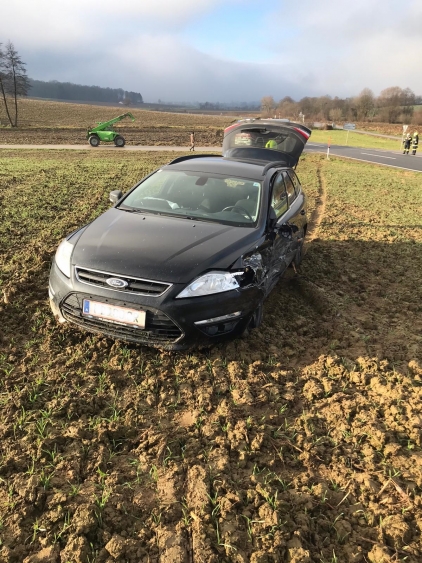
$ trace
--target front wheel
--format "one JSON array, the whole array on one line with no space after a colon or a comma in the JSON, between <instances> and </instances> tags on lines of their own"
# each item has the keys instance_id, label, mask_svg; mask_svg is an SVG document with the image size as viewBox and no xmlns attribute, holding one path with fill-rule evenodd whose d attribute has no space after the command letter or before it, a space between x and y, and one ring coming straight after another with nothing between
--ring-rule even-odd
<instances>
[{"instance_id":1,"label":"front wheel","mask_svg":"<svg viewBox=\"0 0 422 563\"><path fill-rule=\"evenodd\" d=\"M294 265L298 267L299 266L301 265L303 259L304 247L304 240L302 240L296 252L296 254L293 260Z\"/></svg>"},{"instance_id":2,"label":"front wheel","mask_svg":"<svg viewBox=\"0 0 422 563\"><path fill-rule=\"evenodd\" d=\"M243 330L241 334L241 337L245 338L249 336L251 330L257 328L262 324L263 316L263 303L261 303L255 310L252 314L248 323Z\"/></svg>"},{"instance_id":3,"label":"front wheel","mask_svg":"<svg viewBox=\"0 0 422 563\"><path fill-rule=\"evenodd\" d=\"M98 147L100 143L100 140L98 136L96 135L91 135L89 138L89 144L93 147Z\"/></svg>"},{"instance_id":4,"label":"front wheel","mask_svg":"<svg viewBox=\"0 0 422 563\"><path fill-rule=\"evenodd\" d=\"M124 147L125 143L125 139L121 136L116 136L114 140L114 143L116 147Z\"/></svg>"}]
</instances>

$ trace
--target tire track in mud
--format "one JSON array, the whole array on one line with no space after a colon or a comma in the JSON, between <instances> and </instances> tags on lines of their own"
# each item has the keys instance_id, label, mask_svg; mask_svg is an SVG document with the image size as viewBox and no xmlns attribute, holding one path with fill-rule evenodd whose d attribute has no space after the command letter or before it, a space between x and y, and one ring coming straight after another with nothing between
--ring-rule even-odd
<instances>
[{"instance_id":1,"label":"tire track in mud","mask_svg":"<svg viewBox=\"0 0 422 563\"><path fill-rule=\"evenodd\" d=\"M308 246L317 236L319 231L320 225L324 217L325 213L327 198L326 182L323 176L320 164L318 162L317 173L318 183L319 185L318 196L316 200L316 206L311 215L308 225L307 238L306 242Z\"/></svg>"},{"instance_id":2,"label":"tire track in mud","mask_svg":"<svg viewBox=\"0 0 422 563\"><path fill-rule=\"evenodd\" d=\"M335 314L330 296L326 289L316 284L314 280L307 276L303 271L303 269L299 269L295 276L295 289L301 296L302 300L306 303L319 315L324 314L329 312L332 318L331 323L333 329ZM311 249L312 242L317 240L319 234L320 226L325 216L325 212L327 200L327 192L326 181L322 172L322 162L316 162L316 174L318 186L318 194L315 199L315 207L312 212L308 223L308 227L304 243L304 256L307 256ZM331 329L330 334L333 334Z\"/></svg>"}]
</instances>

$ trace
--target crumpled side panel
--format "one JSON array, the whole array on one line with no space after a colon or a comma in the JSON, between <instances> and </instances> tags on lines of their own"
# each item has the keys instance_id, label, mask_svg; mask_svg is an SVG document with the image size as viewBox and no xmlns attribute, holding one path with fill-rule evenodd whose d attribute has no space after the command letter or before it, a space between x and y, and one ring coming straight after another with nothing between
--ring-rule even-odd
<instances>
[{"instance_id":1,"label":"crumpled side panel","mask_svg":"<svg viewBox=\"0 0 422 563\"><path fill-rule=\"evenodd\" d=\"M244 278L247 286L250 285L255 285L261 289L266 293L266 283L268 278L267 273L269 268L269 264L265 264L266 258L263 254L256 252L246 257L242 257L242 265L245 269L245 274Z\"/></svg>"}]
</instances>

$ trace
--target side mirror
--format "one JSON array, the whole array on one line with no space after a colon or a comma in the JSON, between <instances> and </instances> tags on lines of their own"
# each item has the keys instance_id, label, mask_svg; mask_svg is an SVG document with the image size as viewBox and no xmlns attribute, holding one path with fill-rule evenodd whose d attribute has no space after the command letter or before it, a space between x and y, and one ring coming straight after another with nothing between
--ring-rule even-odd
<instances>
[{"instance_id":1,"label":"side mirror","mask_svg":"<svg viewBox=\"0 0 422 563\"><path fill-rule=\"evenodd\" d=\"M268 229L270 232L273 231L277 223L277 216L275 211L273 207L271 205L268 218Z\"/></svg>"},{"instance_id":2,"label":"side mirror","mask_svg":"<svg viewBox=\"0 0 422 563\"><path fill-rule=\"evenodd\" d=\"M122 198L123 194L120 190L114 190L110 192L109 196L109 200L114 204L115 204Z\"/></svg>"}]
</instances>

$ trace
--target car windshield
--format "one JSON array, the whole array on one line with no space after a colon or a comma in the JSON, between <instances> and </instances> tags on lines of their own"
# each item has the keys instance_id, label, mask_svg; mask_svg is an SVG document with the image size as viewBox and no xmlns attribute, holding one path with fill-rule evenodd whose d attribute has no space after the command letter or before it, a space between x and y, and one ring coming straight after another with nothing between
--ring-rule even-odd
<instances>
[{"instance_id":1,"label":"car windshield","mask_svg":"<svg viewBox=\"0 0 422 563\"><path fill-rule=\"evenodd\" d=\"M254 226L257 221L260 206L261 192L261 183L253 180L199 172L190 172L163 169L158 171L149 177L130 193L119 206L123 209L142 212L150 212L199 220L210 221L241 226Z\"/></svg>"}]
</instances>

